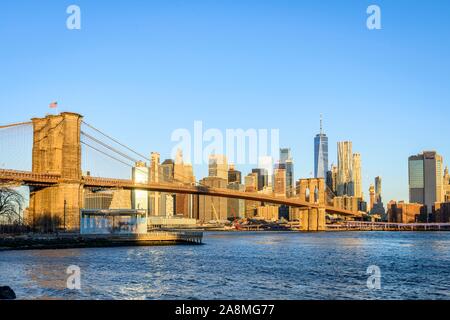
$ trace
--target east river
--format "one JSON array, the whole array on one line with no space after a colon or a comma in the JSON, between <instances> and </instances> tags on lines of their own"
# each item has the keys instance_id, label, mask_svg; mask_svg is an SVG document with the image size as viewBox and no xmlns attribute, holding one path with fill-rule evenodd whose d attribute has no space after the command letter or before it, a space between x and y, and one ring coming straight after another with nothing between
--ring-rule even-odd
<instances>
[{"instance_id":1,"label":"east river","mask_svg":"<svg viewBox=\"0 0 450 320\"><path fill-rule=\"evenodd\" d=\"M291 233L244 232L240 233L205 233L203 246L132 247L59 250L0 252L0 286L8 285L13 288L19 299L250 299L435 299L450 300L450 232L385 232ZM67 289L67 278L73 274L69 266L80 267L80 290ZM367 270L372 265L372 271L379 268L380 274L368 274Z\"/></svg>"}]
</instances>

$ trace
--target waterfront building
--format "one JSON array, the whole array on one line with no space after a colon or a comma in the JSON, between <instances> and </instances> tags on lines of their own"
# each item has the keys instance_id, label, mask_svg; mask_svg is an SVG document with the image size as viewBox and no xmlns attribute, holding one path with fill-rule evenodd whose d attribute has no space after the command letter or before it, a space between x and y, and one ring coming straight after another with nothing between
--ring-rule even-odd
<instances>
[{"instance_id":1,"label":"waterfront building","mask_svg":"<svg viewBox=\"0 0 450 320\"><path fill-rule=\"evenodd\" d=\"M209 177L217 177L226 180L228 183L228 166L227 159L225 155L221 155L211 154L209 158Z\"/></svg>"},{"instance_id":2,"label":"waterfront building","mask_svg":"<svg viewBox=\"0 0 450 320\"><path fill-rule=\"evenodd\" d=\"M345 196L338 196L333 198L333 205L335 208L357 212L358 211L366 211L367 207L366 201L365 203L362 198L351 196L343 195Z\"/></svg>"},{"instance_id":3,"label":"waterfront building","mask_svg":"<svg viewBox=\"0 0 450 320\"><path fill-rule=\"evenodd\" d=\"M443 202L443 182L444 178L443 167L443 158L434 151L426 151L421 154L410 156L408 161L409 175L409 193L410 203L415 203L424 204L427 208L428 214L432 213L432 208L436 202Z\"/></svg>"},{"instance_id":4,"label":"waterfront building","mask_svg":"<svg viewBox=\"0 0 450 320\"><path fill-rule=\"evenodd\" d=\"M274 172L274 195L277 197L286 197L287 195L286 178L286 170L284 169L277 168Z\"/></svg>"},{"instance_id":5,"label":"waterfront building","mask_svg":"<svg viewBox=\"0 0 450 320\"><path fill-rule=\"evenodd\" d=\"M107 210L111 208L111 205L113 197L113 191L108 190L104 191L94 192L88 189L84 189L84 209L91 210Z\"/></svg>"},{"instance_id":6,"label":"waterfront building","mask_svg":"<svg viewBox=\"0 0 450 320\"><path fill-rule=\"evenodd\" d=\"M434 222L439 223L450 223L450 202L445 202L447 203L437 203L435 207L434 214Z\"/></svg>"},{"instance_id":7,"label":"waterfront building","mask_svg":"<svg viewBox=\"0 0 450 320\"><path fill-rule=\"evenodd\" d=\"M260 168L255 168L257 169L252 169L252 173L258 174L257 175L257 190L259 191L263 190L267 185L268 187L268 173L266 169Z\"/></svg>"},{"instance_id":8,"label":"waterfront building","mask_svg":"<svg viewBox=\"0 0 450 320\"><path fill-rule=\"evenodd\" d=\"M279 206L272 205L269 205L265 206L258 206L256 210L257 214L255 218L267 221L278 221L279 219Z\"/></svg>"},{"instance_id":9,"label":"waterfront building","mask_svg":"<svg viewBox=\"0 0 450 320\"><path fill-rule=\"evenodd\" d=\"M328 162L328 137L324 134L323 129L323 122L321 116L320 125L320 133L315 136L314 141L314 178L327 178Z\"/></svg>"},{"instance_id":10,"label":"waterfront building","mask_svg":"<svg viewBox=\"0 0 450 320\"><path fill-rule=\"evenodd\" d=\"M353 164L352 141L344 141L342 142L338 142L337 146L338 154L338 163L337 186L337 196L343 196L345 195L350 196L354 196L353 180L352 182L353 177L352 168Z\"/></svg>"},{"instance_id":11,"label":"waterfront building","mask_svg":"<svg viewBox=\"0 0 450 320\"><path fill-rule=\"evenodd\" d=\"M426 215L426 208L423 204L415 203L406 203L402 201L397 203L396 201L390 201L388 204L388 222L393 223L413 223L420 222L420 216Z\"/></svg>"},{"instance_id":12,"label":"waterfront building","mask_svg":"<svg viewBox=\"0 0 450 320\"><path fill-rule=\"evenodd\" d=\"M235 166L231 164L230 165L228 172L228 182L231 183L235 183L241 184L242 182L242 176L241 171L235 170Z\"/></svg>"},{"instance_id":13,"label":"waterfront building","mask_svg":"<svg viewBox=\"0 0 450 320\"><path fill-rule=\"evenodd\" d=\"M353 196L357 197L358 198L362 198L362 183L361 162L361 156L358 152L353 154L352 163L352 174L353 192Z\"/></svg>"},{"instance_id":14,"label":"waterfront building","mask_svg":"<svg viewBox=\"0 0 450 320\"><path fill-rule=\"evenodd\" d=\"M147 214L149 211L149 192L145 190L133 189L132 192L132 197L131 201L132 205L132 209L141 210L145 211ZM145 162L138 161L132 169L132 179L134 183L139 184L148 184L150 177L150 171Z\"/></svg>"}]
</instances>

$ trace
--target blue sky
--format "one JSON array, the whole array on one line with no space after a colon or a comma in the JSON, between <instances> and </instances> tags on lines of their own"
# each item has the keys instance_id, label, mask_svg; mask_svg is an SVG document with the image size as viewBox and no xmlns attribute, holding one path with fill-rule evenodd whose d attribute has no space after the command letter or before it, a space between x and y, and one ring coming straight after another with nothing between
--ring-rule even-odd
<instances>
[{"instance_id":1,"label":"blue sky","mask_svg":"<svg viewBox=\"0 0 450 320\"><path fill-rule=\"evenodd\" d=\"M38 1L3 1L0 10L0 124L24 120L49 113L48 104L55 99L62 110L82 113L86 120L143 153L158 151L167 158L174 144L170 140L172 131L178 128L192 129L195 120L202 120L206 128L279 128L281 144L292 148L295 163L296 177L308 177L313 170L313 139L319 128L319 114L324 114L326 132L330 140L330 162L336 161L336 141L353 140L354 151L362 154L364 194L375 176L382 175L385 202L391 199L407 199L407 157L426 149L437 150L447 160L450 156L448 123L450 116L450 3L446 1L363 1L213 0L165 1ZM366 7L371 4L379 4L382 14L382 30L369 31L366 27ZM71 3L81 7L81 30L68 30L66 9ZM208 171L206 167L196 167L196 176L203 176Z\"/></svg>"}]
</instances>

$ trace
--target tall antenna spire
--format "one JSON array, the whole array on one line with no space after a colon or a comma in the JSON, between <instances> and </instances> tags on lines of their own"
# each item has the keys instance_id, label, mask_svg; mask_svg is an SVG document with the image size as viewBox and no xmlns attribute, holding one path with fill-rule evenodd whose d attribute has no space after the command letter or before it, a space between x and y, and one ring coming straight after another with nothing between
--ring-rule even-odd
<instances>
[{"instance_id":1,"label":"tall antenna spire","mask_svg":"<svg viewBox=\"0 0 450 320\"><path fill-rule=\"evenodd\" d=\"M323 132L323 116L324 115L320 114L320 133L322 136Z\"/></svg>"}]
</instances>

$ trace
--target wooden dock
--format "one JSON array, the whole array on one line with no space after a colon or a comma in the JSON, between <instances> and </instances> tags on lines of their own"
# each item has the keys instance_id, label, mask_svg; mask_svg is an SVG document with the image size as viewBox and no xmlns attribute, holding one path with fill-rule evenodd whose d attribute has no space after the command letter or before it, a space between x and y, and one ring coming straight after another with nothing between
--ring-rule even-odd
<instances>
[{"instance_id":1,"label":"wooden dock","mask_svg":"<svg viewBox=\"0 0 450 320\"><path fill-rule=\"evenodd\" d=\"M4 236L0 237L0 251L11 250L31 250L54 249L86 248L103 247L136 246L150 246L173 245L198 245L202 244L203 236L203 232L170 232L158 231L140 235L85 235L73 234L43 235L31 234L16 236Z\"/></svg>"}]
</instances>

